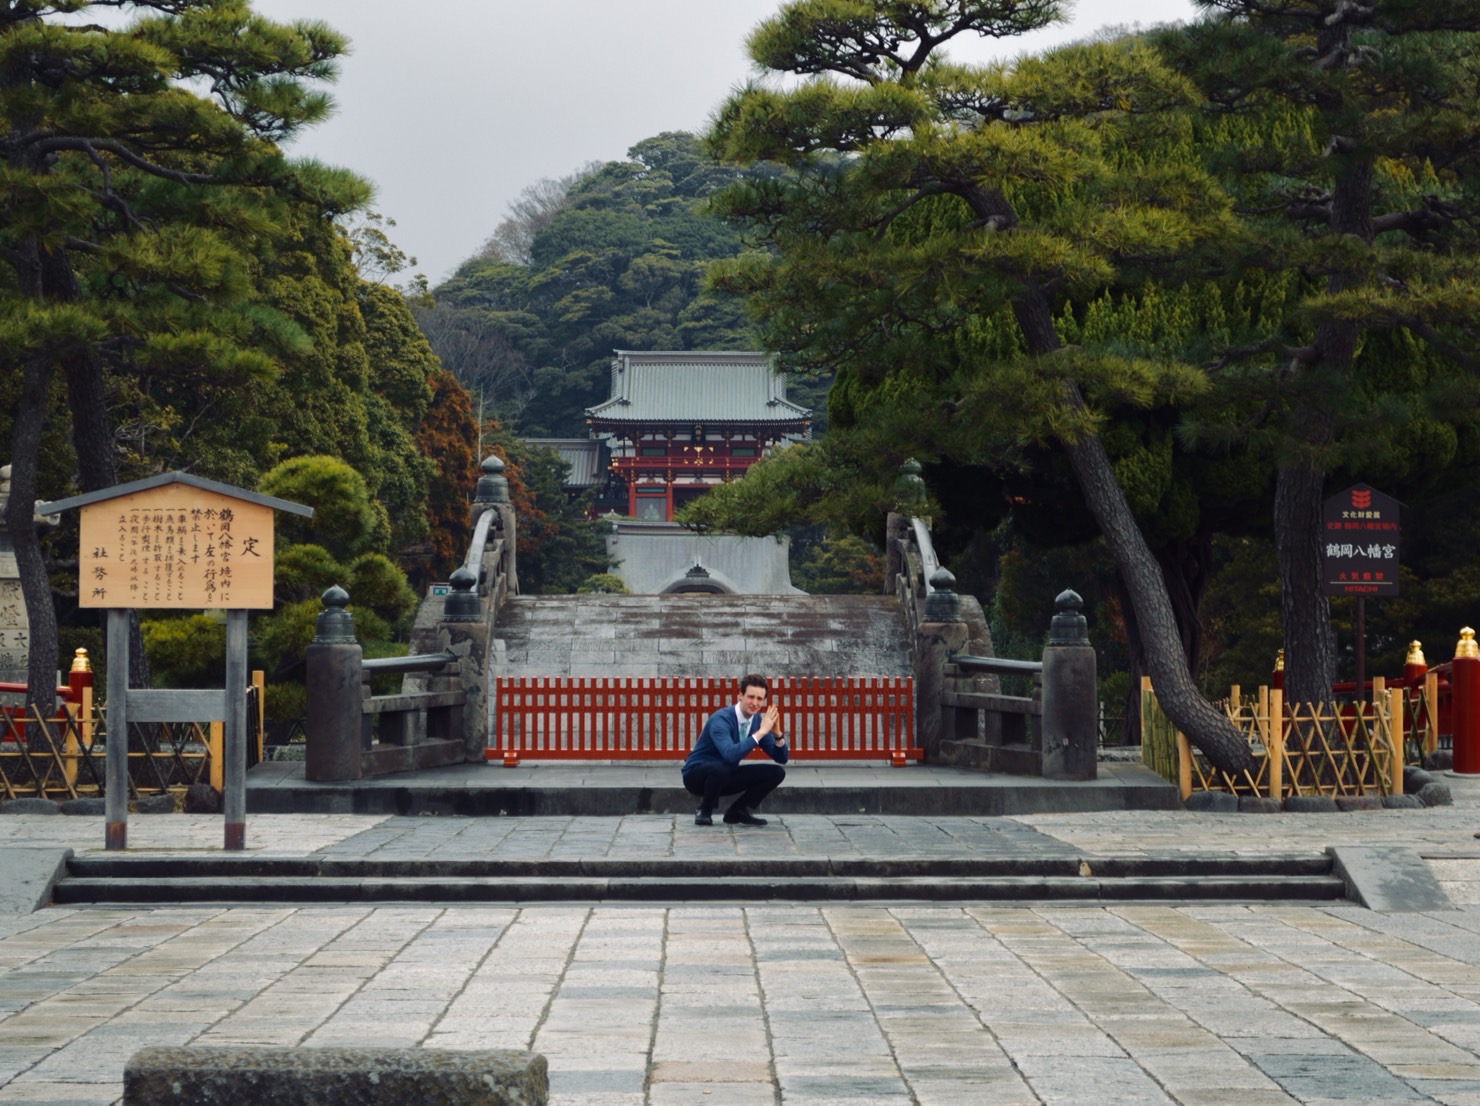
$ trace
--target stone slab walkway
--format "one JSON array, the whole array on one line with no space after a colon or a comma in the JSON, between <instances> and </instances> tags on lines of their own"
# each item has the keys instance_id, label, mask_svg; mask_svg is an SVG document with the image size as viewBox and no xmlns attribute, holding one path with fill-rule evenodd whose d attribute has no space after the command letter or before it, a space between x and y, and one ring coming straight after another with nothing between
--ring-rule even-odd
<instances>
[{"instance_id":1,"label":"stone slab walkway","mask_svg":"<svg viewBox=\"0 0 1480 1106\"><path fill-rule=\"evenodd\" d=\"M259 855L405 858L732 855L1161 855L1287 854L1336 844L1404 846L1421 853L1457 908L1391 915L1351 906L1226 905L1073 907L1048 905L468 906L58 908L0 917L0 1104L115 1104L125 1059L143 1045L202 1043L536 1048L549 1058L556 1106L674 1106L692 1103L891 1106L1337 1104L1439 1103L1480 1106L1480 826L1480 782L1454 781L1454 807L1325 815L1208 815L1138 812L963 819L781 814L765 829L696 828L680 817L479 819L285 815L249 817L248 844ZM131 818L131 853L220 850L221 819L178 815ZM0 815L0 845L102 850L100 819Z\"/></svg>"}]
</instances>

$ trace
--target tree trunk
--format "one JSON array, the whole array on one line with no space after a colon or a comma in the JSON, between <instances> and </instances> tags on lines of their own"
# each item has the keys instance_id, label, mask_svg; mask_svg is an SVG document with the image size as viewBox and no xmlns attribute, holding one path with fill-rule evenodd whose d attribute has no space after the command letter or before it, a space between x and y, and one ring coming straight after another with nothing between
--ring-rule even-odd
<instances>
[{"instance_id":1,"label":"tree trunk","mask_svg":"<svg viewBox=\"0 0 1480 1106\"><path fill-rule=\"evenodd\" d=\"M1088 432L1076 440L1062 442L1086 502L1116 562L1127 593L1157 698L1166 715L1217 768L1231 773L1251 768L1254 762L1248 744L1239 730L1201 695L1191 677L1163 572L1147 545L1121 490L1100 438ZM1028 285L1013 307L1029 349L1036 354L1049 354L1060 347L1046 298L1036 286ZM1065 405L1081 412L1086 406L1077 385L1067 379L1063 384Z\"/></svg>"},{"instance_id":2,"label":"tree trunk","mask_svg":"<svg viewBox=\"0 0 1480 1106\"><path fill-rule=\"evenodd\" d=\"M1278 469L1274 521L1281 580L1281 607L1285 653L1285 700L1292 703L1329 701L1335 672L1335 649L1322 570L1322 507L1328 450L1333 440L1333 405L1349 380L1361 336L1357 323L1327 320L1316 328L1313 358L1296 366L1299 375L1295 383L1302 393L1292 407L1297 454ZM1373 239L1372 215L1373 159L1367 151L1339 152L1342 146L1351 146L1332 131L1332 146L1337 167L1332 184L1330 230L1370 244ZM1322 26L1317 35L1317 57L1333 57L1350 46L1351 22L1337 19ZM1347 122L1347 106L1338 91L1318 96L1318 106L1327 121L1338 126ZM1327 278L1327 290L1335 293L1361 285L1365 279L1361 271L1337 270Z\"/></svg>"},{"instance_id":3,"label":"tree trunk","mask_svg":"<svg viewBox=\"0 0 1480 1106\"><path fill-rule=\"evenodd\" d=\"M1328 600L1323 591L1321 542L1322 538L1323 467L1310 462L1282 465L1278 472L1273 519L1281 585L1281 610L1285 662L1284 693L1287 703L1311 703L1329 701L1335 666L1335 655Z\"/></svg>"},{"instance_id":4,"label":"tree trunk","mask_svg":"<svg viewBox=\"0 0 1480 1106\"><path fill-rule=\"evenodd\" d=\"M85 492L99 491L116 485L118 481L112 428L109 422L101 361L95 352L89 349L74 351L64 362L68 399L73 425L73 440L78 460L80 490ZM129 687L148 688L151 681L148 660L143 645L138 609L129 611ZM68 265L65 272L57 274L59 283L72 294L76 294L75 279Z\"/></svg>"},{"instance_id":5,"label":"tree trunk","mask_svg":"<svg viewBox=\"0 0 1480 1106\"><path fill-rule=\"evenodd\" d=\"M1119 486L1101 439L1088 433L1076 441L1063 443L1073 470L1118 567L1135 616L1148 671L1159 703L1168 717L1219 770L1236 773L1252 767L1253 761L1247 741L1235 726L1203 697L1192 680L1163 574L1150 551ZM1083 401L1075 384L1065 381L1066 402L1082 408Z\"/></svg>"},{"instance_id":6,"label":"tree trunk","mask_svg":"<svg viewBox=\"0 0 1480 1106\"><path fill-rule=\"evenodd\" d=\"M48 357L39 357L24 363L21 392L15 414L10 462L12 483L4 521L13 543L29 626L27 691L26 705L48 718L54 712L58 647L56 615L34 516L38 484L39 452L51 384L51 363Z\"/></svg>"}]
</instances>

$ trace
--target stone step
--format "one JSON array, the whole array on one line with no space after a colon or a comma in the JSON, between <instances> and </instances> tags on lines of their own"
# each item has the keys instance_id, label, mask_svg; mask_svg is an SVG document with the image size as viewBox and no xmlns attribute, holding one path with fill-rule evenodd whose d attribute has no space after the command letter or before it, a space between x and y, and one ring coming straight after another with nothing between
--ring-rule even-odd
<instances>
[{"instance_id":1,"label":"stone step","mask_svg":"<svg viewBox=\"0 0 1480 1106\"><path fill-rule=\"evenodd\" d=\"M511 598L501 612L495 632L496 674L510 676L736 676L749 671L788 676L903 676L912 674L907 628L896 599L888 596L755 596L682 594L654 596L523 596Z\"/></svg>"},{"instance_id":2,"label":"stone step","mask_svg":"<svg viewBox=\"0 0 1480 1106\"><path fill-rule=\"evenodd\" d=\"M1346 896L1346 883L1332 872L1329 857L1203 858L1136 860L1064 856L1056 858L980 858L957 860L649 860L422 862L411 865L397 862L199 858L75 858L52 894L56 904L227 902L466 902L631 901L635 902L896 900L1034 902L1338 901Z\"/></svg>"}]
</instances>

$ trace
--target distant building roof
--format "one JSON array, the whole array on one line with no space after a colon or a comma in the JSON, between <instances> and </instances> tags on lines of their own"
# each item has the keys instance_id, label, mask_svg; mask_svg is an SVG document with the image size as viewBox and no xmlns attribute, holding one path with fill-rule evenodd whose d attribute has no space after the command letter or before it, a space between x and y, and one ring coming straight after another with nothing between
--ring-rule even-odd
<instances>
[{"instance_id":1,"label":"distant building roof","mask_svg":"<svg viewBox=\"0 0 1480 1106\"><path fill-rule=\"evenodd\" d=\"M761 352L687 351L636 352L617 350L612 366L611 398L587 410L587 415L596 422L689 423L700 422L805 423L811 412L786 400L786 377L775 372L771 356Z\"/></svg>"},{"instance_id":2,"label":"distant building roof","mask_svg":"<svg viewBox=\"0 0 1480 1106\"><path fill-rule=\"evenodd\" d=\"M571 468L564 485L568 489L581 489L598 486L601 482L606 468L606 460L603 454L605 446L600 440L580 438L552 438L548 439L526 439L528 444L554 450Z\"/></svg>"}]
</instances>

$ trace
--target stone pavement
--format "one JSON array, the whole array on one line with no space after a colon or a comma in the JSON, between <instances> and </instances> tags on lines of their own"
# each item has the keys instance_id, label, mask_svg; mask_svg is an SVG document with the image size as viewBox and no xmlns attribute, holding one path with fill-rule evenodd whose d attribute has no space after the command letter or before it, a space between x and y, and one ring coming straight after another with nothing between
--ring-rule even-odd
<instances>
[{"instance_id":1,"label":"stone pavement","mask_svg":"<svg viewBox=\"0 0 1480 1106\"><path fill-rule=\"evenodd\" d=\"M1322 815L1220 815L1139 811L988 819L778 814L766 829L696 828L680 817L460 819L338 815L253 815L247 842L258 855L368 857L858 856L1285 854L1347 844L1404 846L1425 855L1456 909L1391 915L1348 905L1152 905L810 904L630 906L393 906L58 908L0 917L0 1103L109 1105L118 1099L125 1059L143 1045L203 1043L536 1048L548 1057L556 1106L1018 1104L1357 1104L1433 1102L1480 1106L1480 840L1480 782L1454 781L1454 807ZM0 815L0 845L102 850L102 820L82 817ZM131 853L220 850L221 819L178 815L130 818Z\"/></svg>"}]
</instances>

